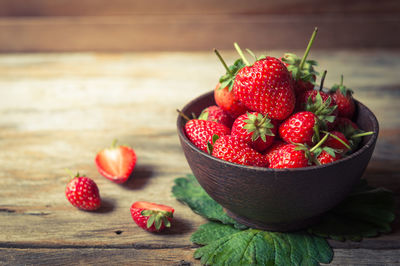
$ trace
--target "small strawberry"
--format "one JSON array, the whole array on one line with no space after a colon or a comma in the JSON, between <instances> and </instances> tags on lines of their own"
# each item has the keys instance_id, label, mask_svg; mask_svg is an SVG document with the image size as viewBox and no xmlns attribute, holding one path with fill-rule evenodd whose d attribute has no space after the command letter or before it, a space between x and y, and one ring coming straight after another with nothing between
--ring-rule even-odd
<instances>
[{"instance_id":1,"label":"small strawberry","mask_svg":"<svg viewBox=\"0 0 400 266\"><path fill-rule=\"evenodd\" d=\"M315 128L318 124L318 118L314 113L306 111L296 113L291 116L280 125L279 130L280 137L287 143L297 143L306 144L310 146L314 143L313 139L315 131Z\"/></svg>"},{"instance_id":2,"label":"small strawberry","mask_svg":"<svg viewBox=\"0 0 400 266\"><path fill-rule=\"evenodd\" d=\"M76 207L80 209L90 211L98 209L101 205L101 200L98 187L94 181L88 177L82 176L78 174L68 183L65 191L66 197L71 204Z\"/></svg>"},{"instance_id":3,"label":"small strawberry","mask_svg":"<svg viewBox=\"0 0 400 266\"><path fill-rule=\"evenodd\" d=\"M286 145L286 143L282 141L278 140L275 140L271 145L266 151L264 154L264 155L270 164L271 163L271 159L279 150L282 146Z\"/></svg>"},{"instance_id":4,"label":"small strawberry","mask_svg":"<svg viewBox=\"0 0 400 266\"><path fill-rule=\"evenodd\" d=\"M347 139L344 135L344 134L338 131L332 131L331 130L330 135L325 142L324 145L332 148L338 150L344 151L344 152L349 150L351 149L349 145L350 145L349 141Z\"/></svg>"},{"instance_id":5,"label":"small strawberry","mask_svg":"<svg viewBox=\"0 0 400 266\"><path fill-rule=\"evenodd\" d=\"M230 129L224 125L213 121L201 120L197 119L193 119L188 121L185 125L185 131L187 136L192 143L203 151L207 152L207 145L212 139L213 135L218 135L219 137L230 134Z\"/></svg>"},{"instance_id":6,"label":"small strawberry","mask_svg":"<svg viewBox=\"0 0 400 266\"><path fill-rule=\"evenodd\" d=\"M123 183L127 181L134 169L137 159L135 152L133 149L127 146L117 146L115 139L110 148L104 149L102 150L96 155L95 162L99 173L106 178L116 183Z\"/></svg>"},{"instance_id":7,"label":"small strawberry","mask_svg":"<svg viewBox=\"0 0 400 266\"><path fill-rule=\"evenodd\" d=\"M246 107L239 101L235 99L232 91L234 80L238 71L245 66L242 60L243 59L239 59L234 62L229 68L222 57L215 48L214 51L223 65L226 70L226 74L220 77L219 82L216 87L214 91L214 97L217 105L221 107L221 108L229 113L235 118L246 112Z\"/></svg>"},{"instance_id":8,"label":"small strawberry","mask_svg":"<svg viewBox=\"0 0 400 266\"><path fill-rule=\"evenodd\" d=\"M287 67L287 68L292 75L294 83L294 89L297 96L308 90L312 90L314 88L316 77L319 73L314 70L314 68L317 64L317 62L313 60L306 60L312 45L315 39L318 30L316 27L311 37L306 50L301 60L297 55L290 53L286 53L282 59L281 59Z\"/></svg>"},{"instance_id":9,"label":"small strawberry","mask_svg":"<svg viewBox=\"0 0 400 266\"><path fill-rule=\"evenodd\" d=\"M338 160L342 158L340 154L341 153L332 152L332 153L325 151L327 150L322 150L320 154L316 157L316 159L320 165L325 164L327 164Z\"/></svg>"},{"instance_id":10,"label":"small strawberry","mask_svg":"<svg viewBox=\"0 0 400 266\"><path fill-rule=\"evenodd\" d=\"M311 164L310 160L311 156L306 146L302 145L301 146L293 144L286 144L279 148L277 152L271 157L269 168L300 168L309 166Z\"/></svg>"},{"instance_id":11,"label":"small strawberry","mask_svg":"<svg viewBox=\"0 0 400 266\"><path fill-rule=\"evenodd\" d=\"M224 110L221 107L214 105L208 107L204 109L198 118L198 119L205 120L213 121L224 125L230 128L231 127L233 123L233 119L228 112Z\"/></svg>"},{"instance_id":12,"label":"small strawberry","mask_svg":"<svg viewBox=\"0 0 400 266\"><path fill-rule=\"evenodd\" d=\"M239 70L236 76L233 88L235 98L241 102L250 110L258 112L268 116L272 119L283 120L291 114L295 106L295 94L293 88L290 74L284 64L279 59L272 57L267 57L258 60L251 66L245 58L238 45L235 42L235 47L238 51L246 65L246 66Z\"/></svg>"},{"instance_id":13,"label":"small strawberry","mask_svg":"<svg viewBox=\"0 0 400 266\"><path fill-rule=\"evenodd\" d=\"M349 119L344 117L337 117L337 122L335 127L335 131L338 131L342 133L348 141L349 146L351 147L351 151L355 151L358 146L363 136L367 136L375 133L371 131L370 132L366 132L360 129L359 128L356 124Z\"/></svg>"},{"instance_id":14,"label":"small strawberry","mask_svg":"<svg viewBox=\"0 0 400 266\"><path fill-rule=\"evenodd\" d=\"M242 103L234 98L234 95L232 90L231 90L227 87L222 88L220 84L221 83L218 83L214 91L214 97L216 104L226 111L234 118L235 118L245 113L247 109Z\"/></svg>"},{"instance_id":15,"label":"small strawberry","mask_svg":"<svg viewBox=\"0 0 400 266\"><path fill-rule=\"evenodd\" d=\"M173 218L174 208L164 205L141 201L137 202L133 203L130 209L131 214L133 219L138 226L148 231L153 232L158 232L162 231L166 227L171 227L171 222Z\"/></svg>"},{"instance_id":16,"label":"small strawberry","mask_svg":"<svg viewBox=\"0 0 400 266\"><path fill-rule=\"evenodd\" d=\"M268 162L264 156L253 149L246 143L242 141L238 138L230 135L222 136L215 141L212 151L212 155L218 158L234 163L245 165L264 167L268 167Z\"/></svg>"},{"instance_id":17,"label":"small strawberry","mask_svg":"<svg viewBox=\"0 0 400 266\"><path fill-rule=\"evenodd\" d=\"M271 122L271 121L268 117L256 112L247 113L240 116L234 121L231 132L231 136L236 136L244 142L247 143L258 152L262 152L266 150L272 143L277 130L275 126Z\"/></svg>"},{"instance_id":18,"label":"small strawberry","mask_svg":"<svg viewBox=\"0 0 400 266\"><path fill-rule=\"evenodd\" d=\"M355 110L355 105L354 100L352 96L353 92L352 90L343 85L343 75L341 75L341 80L340 85L336 84L331 88L330 93L332 97L335 101L338 106L338 116L341 117L345 117L350 119L353 117Z\"/></svg>"},{"instance_id":19,"label":"small strawberry","mask_svg":"<svg viewBox=\"0 0 400 266\"><path fill-rule=\"evenodd\" d=\"M297 104L302 106L301 110L309 111L314 113L318 117L318 121L319 125L322 129L330 130L334 128L336 118L338 113L337 111L337 107L334 100L326 93L322 91L313 90L307 91L301 95L298 99Z\"/></svg>"}]
</instances>

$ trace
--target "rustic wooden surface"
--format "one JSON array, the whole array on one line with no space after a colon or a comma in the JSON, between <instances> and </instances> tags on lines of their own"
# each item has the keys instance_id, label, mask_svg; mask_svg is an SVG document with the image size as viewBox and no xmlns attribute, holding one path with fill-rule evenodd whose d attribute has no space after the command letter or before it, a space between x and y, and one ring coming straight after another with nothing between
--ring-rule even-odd
<instances>
[{"instance_id":1,"label":"rustic wooden surface","mask_svg":"<svg viewBox=\"0 0 400 266\"><path fill-rule=\"evenodd\" d=\"M189 0L143 0L139 1L123 0L110 1L104 0L0 0L0 52L59 51L156 51L204 50L214 46L225 49L231 49L233 40L255 49L296 49L304 48L315 25L320 28L320 35L313 47L334 49L347 48L398 48L400 44L400 2L396 0L345 0L333 1L305 0L301 1L291 0L272 1L258 0L201 1Z\"/></svg>"},{"instance_id":2,"label":"rustic wooden surface","mask_svg":"<svg viewBox=\"0 0 400 266\"><path fill-rule=\"evenodd\" d=\"M176 265L200 264L191 257L196 247L189 241L190 236L205 220L174 199L170 193L174 178L190 172L181 150L175 128L176 108L180 108L189 100L212 89L223 69L211 52L197 53L62 54L0 54L0 264L10 265L31 264L95 264ZM345 75L345 83L354 89L357 98L371 108L378 118L381 130L376 149L365 176L372 185L385 187L395 192L397 203L400 204L400 119L399 115L400 93L400 52L368 51L315 51L310 55L329 71L325 84L329 86L338 80L341 73ZM359 242L330 242L335 249L334 265L384 265L400 264L400 225L397 219L393 226L393 233ZM135 148L138 156L137 166L132 177L126 184L117 185L99 175L94 164L94 157L97 151L109 145L114 138ZM132 203L139 200L152 201L174 206L177 210L174 227L162 234L148 233L137 227L130 217L129 208ZM85 174L97 181L104 204L98 212L83 212L72 207L65 198L64 191L68 179L65 168ZM229 62L234 59L234 53L221 51ZM282 51L271 51L271 55L280 55Z\"/></svg>"}]
</instances>

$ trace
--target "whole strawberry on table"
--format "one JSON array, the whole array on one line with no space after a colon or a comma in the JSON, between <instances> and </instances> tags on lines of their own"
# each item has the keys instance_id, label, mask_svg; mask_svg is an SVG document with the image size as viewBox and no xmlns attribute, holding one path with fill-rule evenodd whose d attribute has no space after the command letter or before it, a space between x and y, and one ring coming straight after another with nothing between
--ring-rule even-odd
<instances>
[{"instance_id":1,"label":"whole strawberry on table","mask_svg":"<svg viewBox=\"0 0 400 266\"><path fill-rule=\"evenodd\" d=\"M317 27L313 33L302 59L291 53L287 53L281 58L266 56L256 57L252 51L246 50L256 59L251 65L238 45L234 45L240 56L231 67L227 65L218 51L214 50L226 70L225 74L221 76L214 90L215 105L205 108L198 118L190 119L186 114L181 114L187 120L184 130L190 141L201 150L223 160L244 165L274 168L297 168L330 163L339 160L355 151L363 136L373 134L373 132L363 132L352 119L355 109L353 91L343 84L343 75L339 85L335 84L329 91L322 91L326 70L321 80L320 86L315 86L319 73L314 69L318 64L313 60L306 60L317 33Z\"/></svg>"}]
</instances>

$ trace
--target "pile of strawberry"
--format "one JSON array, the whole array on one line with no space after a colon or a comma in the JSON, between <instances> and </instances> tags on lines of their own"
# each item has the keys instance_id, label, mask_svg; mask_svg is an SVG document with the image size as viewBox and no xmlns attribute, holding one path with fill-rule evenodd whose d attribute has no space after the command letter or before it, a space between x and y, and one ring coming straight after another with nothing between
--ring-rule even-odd
<instances>
[{"instance_id":1,"label":"pile of strawberry","mask_svg":"<svg viewBox=\"0 0 400 266\"><path fill-rule=\"evenodd\" d=\"M352 95L353 91L343 85L343 75L339 85L335 85L328 91L322 91L326 70L322 76L320 86L316 86L316 79L319 74L314 68L318 63L313 60L306 60L317 32L315 28L303 58L299 58L296 54L287 53L281 58L266 56L256 57L251 51L246 49L256 60L252 65L248 62L239 46L235 42L235 47L241 58L235 61L233 65L228 67L216 49L215 52L226 69L226 74L221 77L214 91L215 105L205 108L198 118L189 119L186 115L180 113L188 120L184 127L186 135L192 143L200 149L218 158L231 162L244 165L274 168L297 168L330 163L336 161L353 152L357 147L362 137L374 132L364 132L352 121L355 111L355 103Z\"/></svg>"}]
</instances>

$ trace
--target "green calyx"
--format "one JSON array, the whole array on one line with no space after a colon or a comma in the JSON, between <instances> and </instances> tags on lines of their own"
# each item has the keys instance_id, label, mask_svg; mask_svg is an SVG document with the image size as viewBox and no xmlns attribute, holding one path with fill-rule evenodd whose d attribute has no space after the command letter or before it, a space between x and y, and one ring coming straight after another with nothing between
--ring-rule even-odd
<instances>
[{"instance_id":1,"label":"green calyx","mask_svg":"<svg viewBox=\"0 0 400 266\"><path fill-rule=\"evenodd\" d=\"M147 221L147 228L149 228L154 224L155 227L158 231L163 223L165 227L170 227L171 225L170 220L169 222L168 218L172 218L173 216L172 212L170 212L159 210L144 210L140 213L144 216L148 216L149 217Z\"/></svg>"},{"instance_id":2,"label":"green calyx","mask_svg":"<svg viewBox=\"0 0 400 266\"><path fill-rule=\"evenodd\" d=\"M346 96L350 96L355 92L352 89L348 88L347 87L343 85L343 75L341 75L341 80L340 84L334 84L330 90L331 93L334 93L338 91L339 90L341 94Z\"/></svg>"},{"instance_id":3,"label":"green calyx","mask_svg":"<svg viewBox=\"0 0 400 266\"><path fill-rule=\"evenodd\" d=\"M333 123L336 117L332 114L337 107L337 105L330 106L332 99L330 96L324 101L321 96L320 92L318 91L315 97L315 101L313 101L311 96L308 98L305 106L305 110L313 113L317 116L318 120L318 123L321 128L326 129L326 125L328 122Z\"/></svg>"},{"instance_id":4,"label":"green calyx","mask_svg":"<svg viewBox=\"0 0 400 266\"><path fill-rule=\"evenodd\" d=\"M286 53L282 59L282 61L288 64L287 69L292 73L293 77L296 81L301 80L305 82L310 82L316 86L314 77L320 74L314 70L314 66L317 66L317 62L313 60L307 60L308 55L310 51L312 45L316 37L317 31L318 33L318 28L315 28L313 33L309 41L308 45L304 54L302 58L300 58L296 55L292 53Z\"/></svg>"},{"instance_id":5,"label":"green calyx","mask_svg":"<svg viewBox=\"0 0 400 266\"><path fill-rule=\"evenodd\" d=\"M247 113L247 115L248 119L244 120L245 124L243 128L247 130L250 133L252 133L251 139L254 141L260 138L265 142L266 142L266 136L274 136L274 134L271 129L274 127L267 115L263 116L263 115L259 113L256 115L251 113Z\"/></svg>"},{"instance_id":6,"label":"green calyx","mask_svg":"<svg viewBox=\"0 0 400 266\"><path fill-rule=\"evenodd\" d=\"M319 64L314 60L306 60L302 68L300 68L301 58L299 58L296 54L290 53L286 53L282 59L282 61L288 64L287 69L291 72L294 79L297 80L301 80L305 82L310 82L315 85L316 85L315 79L314 77L319 75L319 73L313 68Z\"/></svg>"},{"instance_id":7,"label":"green calyx","mask_svg":"<svg viewBox=\"0 0 400 266\"><path fill-rule=\"evenodd\" d=\"M245 64L242 59L237 59L234 63L234 64L228 67L224 60L218 51L219 50L214 49L214 51L226 70L226 74L220 77L219 81L221 85L220 84L220 89L227 87L228 87L230 92L232 90L235 78L238 71L245 66Z\"/></svg>"},{"instance_id":8,"label":"green calyx","mask_svg":"<svg viewBox=\"0 0 400 266\"><path fill-rule=\"evenodd\" d=\"M219 138L219 136L215 134L212 136L211 143L209 140L207 143L207 150L208 154L212 155L213 151L213 148L215 143Z\"/></svg>"}]
</instances>

